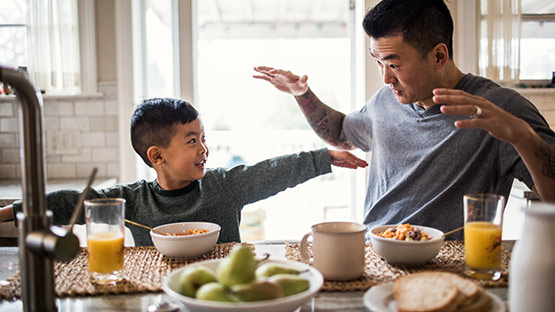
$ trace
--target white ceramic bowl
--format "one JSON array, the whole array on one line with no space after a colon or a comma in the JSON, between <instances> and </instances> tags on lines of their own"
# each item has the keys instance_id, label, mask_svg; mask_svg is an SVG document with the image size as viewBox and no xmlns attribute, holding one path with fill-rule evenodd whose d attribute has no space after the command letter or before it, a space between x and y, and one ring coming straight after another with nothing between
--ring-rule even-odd
<instances>
[{"instance_id":1,"label":"white ceramic bowl","mask_svg":"<svg viewBox=\"0 0 555 312\"><path fill-rule=\"evenodd\" d=\"M218 240L221 227L217 224L208 222L181 222L163 225L153 228L163 232L176 234L181 233L185 233L190 229L205 229L209 232L200 234L173 236L163 235L150 231L151 238L155 246L160 253L166 256L174 258L196 258L201 256L209 251L214 247Z\"/></svg>"},{"instance_id":2,"label":"white ceramic bowl","mask_svg":"<svg viewBox=\"0 0 555 312\"><path fill-rule=\"evenodd\" d=\"M228 302L205 301L185 296L179 293L179 277L184 270L193 266L203 265L214 271L223 259L216 259L199 262L188 265L169 274L164 280L162 286L163 291L173 299L185 305L188 310L192 312L260 312L271 312L294 311L318 292L324 282L322 274L317 270L306 264L297 261L270 259L263 262L277 263L281 263L303 271L300 276L307 278L310 283L309 289L297 294L276 299L260 301L234 303Z\"/></svg>"},{"instance_id":3,"label":"white ceramic bowl","mask_svg":"<svg viewBox=\"0 0 555 312\"><path fill-rule=\"evenodd\" d=\"M415 225L411 225L434 238L426 241L406 241L380 237L376 234L384 231L389 228L394 228L398 225L385 225L375 227L370 230L370 235L372 246L375 252L383 258L390 264L406 266L413 266L422 265L433 259L438 253L444 240L442 231L429 227Z\"/></svg>"}]
</instances>

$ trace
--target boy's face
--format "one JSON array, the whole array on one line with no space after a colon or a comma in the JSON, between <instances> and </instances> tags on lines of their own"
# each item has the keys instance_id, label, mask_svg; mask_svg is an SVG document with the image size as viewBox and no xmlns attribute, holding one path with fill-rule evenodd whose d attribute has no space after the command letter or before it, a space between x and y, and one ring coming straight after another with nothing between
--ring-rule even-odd
<instances>
[{"instance_id":1,"label":"boy's face","mask_svg":"<svg viewBox=\"0 0 555 312\"><path fill-rule=\"evenodd\" d=\"M169 146L165 148L159 147L164 160L163 164L159 167L161 172L158 172L159 179L164 179L165 187L172 189L181 187L188 184L191 180L198 180L204 178L204 173L205 165L209 152L205 142L205 135L203 126L199 118L191 122L186 124L177 123L174 127L176 127L176 131L170 142Z\"/></svg>"}]
</instances>

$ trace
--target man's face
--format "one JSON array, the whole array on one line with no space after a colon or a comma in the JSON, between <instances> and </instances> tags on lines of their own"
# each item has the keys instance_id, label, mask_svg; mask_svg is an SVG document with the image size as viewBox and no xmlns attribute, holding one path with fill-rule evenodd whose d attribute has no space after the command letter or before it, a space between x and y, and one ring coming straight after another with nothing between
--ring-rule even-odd
<instances>
[{"instance_id":1,"label":"man's face","mask_svg":"<svg viewBox=\"0 0 555 312\"><path fill-rule=\"evenodd\" d=\"M416 102L431 102L432 92L434 87L437 73L435 69L435 63L432 51L423 59L421 55L415 48L404 42L402 35L398 35L391 37L385 37L377 39L370 38L370 52L376 61L385 84L389 85L400 103L405 104L410 104Z\"/></svg>"},{"instance_id":2,"label":"man's face","mask_svg":"<svg viewBox=\"0 0 555 312\"><path fill-rule=\"evenodd\" d=\"M165 175L171 183L178 185L183 182L202 179L204 175L205 164L209 153L206 145L204 129L199 117L192 122L185 124L175 124L176 132L167 148L161 148L165 161L163 168Z\"/></svg>"}]
</instances>

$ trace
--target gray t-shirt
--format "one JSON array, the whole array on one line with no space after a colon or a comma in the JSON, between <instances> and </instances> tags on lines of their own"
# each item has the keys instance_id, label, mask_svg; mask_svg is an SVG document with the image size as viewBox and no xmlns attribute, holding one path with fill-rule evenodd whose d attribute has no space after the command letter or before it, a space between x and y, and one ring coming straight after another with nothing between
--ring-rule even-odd
<instances>
[{"instance_id":1,"label":"gray t-shirt","mask_svg":"<svg viewBox=\"0 0 555 312\"><path fill-rule=\"evenodd\" d=\"M512 145L495 139L487 132L480 129L456 129L454 122L466 117L441 114L439 104L427 110L414 104L400 104L391 90L386 85L374 95L361 110L346 116L343 126L347 138L356 146L365 151L372 151L368 185L365 203L365 223L370 227L375 225L409 223L434 227L446 231L463 225L463 195L470 193L493 193L508 196L515 177L531 187L534 183L522 160ZM455 88L487 99L510 113L528 122L535 131L550 144L555 145L555 135L533 104L513 90L502 88L490 80L467 73ZM460 231L450 239L463 239Z\"/></svg>"},{"instance_id":2,"label":"gray t-shirt","mask_svg":"<svg viewBox=\"0 0 555 312\"><path fill-rule=\"evenodd\" d=\"M155 181L148 182L143 180L133 183L89 192L88 198L126 198L125 218L152 227L169 223L189 221L207 221L221 225L219 242L240 242L239 225L243 206L269 197L317 176L331 172L330 157L327 148L314 151L298 153L269 159L251 166L239 165L228 170L222 168L206 170L205 176L200 181L194 181L183 189L170 191L162 190ZM62 190L47 194L47 208L53 211L53 224L68 224L75 204L80 194L80 190ZM136 246L153 245L148 230L127 223L131 230ZM21 201L14 204L14 215L21 210ZM78 223L84 223L84 218L82 213Z\"/></svg>"}]
</instances>

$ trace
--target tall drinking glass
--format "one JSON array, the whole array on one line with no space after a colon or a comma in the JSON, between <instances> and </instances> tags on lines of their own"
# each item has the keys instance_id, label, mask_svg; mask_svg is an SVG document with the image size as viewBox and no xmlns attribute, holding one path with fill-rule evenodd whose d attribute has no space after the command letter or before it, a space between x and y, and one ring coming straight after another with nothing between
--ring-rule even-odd
<instances>
[{"instance_id":1,"label":"tall drinking glass","mask_svg":"<svg viewBox=\"0 0 555 312\"><path fill-rule=\"evenodd\" d=\"M102 198L84 201L85 209L85 216L87 235L88 265L91 282L98 284L114 284L121 280L124 266L123 252L124 246L124 226L125 200L120 198Z\"/></svg>"},{"instance_id":2,"label":"tall drinking glass","mask_svg":"<svg viewBox=\"0 0 555 312\"><path fill-rule=\"evenodd\" d=\"M503 213L506 200L504 196L492 194L468 194L464 196L464 243L465 251L466 275L479 279L496 280L501 277L502 230Z\"/></svg>"}]
</instances>

